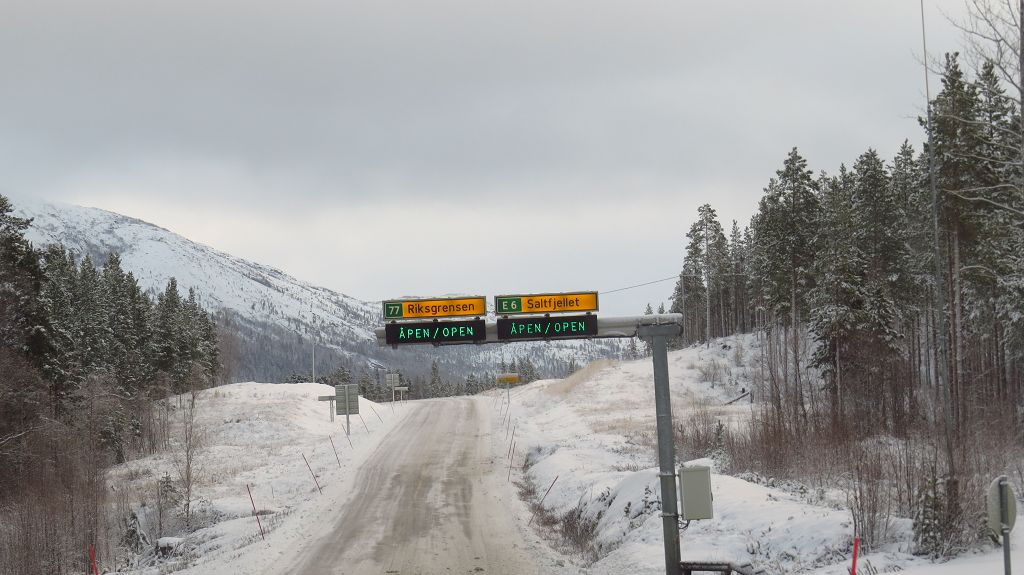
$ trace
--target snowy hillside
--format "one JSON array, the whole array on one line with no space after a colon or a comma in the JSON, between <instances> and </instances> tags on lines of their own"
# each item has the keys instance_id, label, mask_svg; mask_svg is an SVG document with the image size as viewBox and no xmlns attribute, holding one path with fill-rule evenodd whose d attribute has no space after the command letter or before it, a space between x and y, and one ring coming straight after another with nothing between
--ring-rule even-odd
<instances>
[{"instance_id":1,"label":"snowy hillside","mask_svg":"<svg viewBox=\"0 0 1024 575\"><path fill-rule=\"evenodd\" d=\"M565 379L540 381L511 390L509 404L504 391L487 392L495 416L494 453L507 466L512 451L511 477L526 500L517 511L523 522L529 522L565 552L576 555L594 575L625 573L652 575L664 572L657 461L653 377L651 359L626 362L598 362ZM837 490L810 490L801 485L745 474L739 477L712 473L715 519L693 522L681 535L682 560L731 562L750 573L808 573L816 575L848 574L852 543L853 524L842 493ZM752 413L748 398L726 405L749 388L749 358L757 352L758 338L748 335L716 340L709 350L700 345L669 353L669 365L674 427L686 427L695 418L734 426ZM955 573L972 568L995 568L999 560L997 551L961 557L941 568L909 553L912 538L910 520L893 519L893 542L860 560L859 572ZM721 467L716 454L676 453L677 465L694 464ZM567 533L584 533L581 545L574 545ZM550 486L542 511L535 517L538 501Z\"/></svg>"},{"instance_id":2,"label":"snowy hillside","mask_svg":"<svg viewBox=\"0 0 1024 575\"><path fill-rule=\"evenodd\" d=\"M396 351L378 347L372 330L381 323L379 303L362 301L338 292L304 282L274 268L238 258L143 221L96 208L17 199L15 206L17 214L34 220L26 236L37 246L59 243L102 264L112 251L120 254L123 267L133 273L144 290L162 290L170 277L175 277L182 293L193 287L205 307L215 312L225 312L241 338L243 372L238 377L263 381L280 381L293 372L308 373L313 333L318 340L317 373L324 374L336 369L341 359L357 367L370 359L414 376L428 373L432 361L438 360L443 372L461 378L469 372L495 371L499 361L527 355L541 369L553 370L573 360L580 364L598 358L616 356L624 347L617 341L577 341L497 346L414 347Z\"/></svg>"},{"instance_id":3,"label":"snowy hillside","mask_svg":"<svg viewBox=\"0 0 1024 575\"><path fill-rule=\"evenodd\" d=\"M376 305L303 282L276 269L229 255L146 222L103 210L62 204L18 202L17 212L34 220L26 235L38 246L59 243L81 255L88 254L96 261L103 262L111 251L120 254L124 267L133 272L144 290L162 290L170 277L175 277L183 292L193 287L207 308L214 309L230 309L249 319L266 321L301 332L311 325L313 313L329 338L368 340L373 338L372 329L379 314Z\"/></svg>"}]
</instances>

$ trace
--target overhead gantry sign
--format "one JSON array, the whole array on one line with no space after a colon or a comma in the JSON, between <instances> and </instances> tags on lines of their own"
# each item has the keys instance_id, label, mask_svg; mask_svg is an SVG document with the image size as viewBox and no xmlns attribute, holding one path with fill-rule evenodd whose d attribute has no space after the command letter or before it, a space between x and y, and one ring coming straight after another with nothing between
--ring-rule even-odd
<instances>
[{"instance_id":1,"label":"overhead gantry sign","mask_svg":"<svg viewBox=\"0 0 1024 575\"><path fill-rule=\"evenodd\" d=\"M495 296L495 313L499 316L523 314L562 313L598 312L598 292L579 292L577 293L555 293Z\"/></svg>"},{"instance_id":2,"label":"overhead gantry sign","mask_svg":"<svg viewBox=\"0 0 1024 575\"><path fill-rule=\"evenodd\" d=\"M593 313L599 310L597 292L500 295L494 298L496 322L486 322L485 298L479 297L383 301L385 326L375 330L379 345L396 347L408 344L430 344L434 345L500 343L515 341L639 337L648 342L651 348L653 363L661 491L666 574L677 575L681 573L676 479L667 356L667 340L682 333L682 314L662 314L627 317L599 318Z\"/></svg>"},{"instance_id":3,"label":"overhead gantry sign","mask_svg":"<svg viewBox=\"0 0 1024 575\"><path fill-rule=\"evenodd\" d=\"M602 335L597 316L592 313L598 310L598 293L593 291L580 292L503 295L494 297L495 314L499 317L493 324L484 320L487 314L485 298L477 296L425 299L396 299L382 302L385 327L377 330L379 344L392 346L415 344L443 345L471 343L495 343L505 341L528 341L601 337L633 337L635 333L610 333ZM452 319L475 315L475 319Z\"/></svg>"}]
</instances>

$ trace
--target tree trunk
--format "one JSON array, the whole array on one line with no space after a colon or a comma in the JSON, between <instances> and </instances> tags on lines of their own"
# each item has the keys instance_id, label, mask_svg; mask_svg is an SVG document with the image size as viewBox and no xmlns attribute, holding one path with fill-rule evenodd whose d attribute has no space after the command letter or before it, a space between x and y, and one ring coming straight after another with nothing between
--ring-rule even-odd
<instances>
[{"instance_id":1,"label":"tree trunk","mask_svg":"<svg viewBox=\"0 0 1024 575\"><path fill-rule=\"evenodd\" d=\"M964 378L963 366L965 355L962 304L962 285L960 244L959 213L953 226L952 251L952 293L953 339L953 375L951 379L954 383L952 389L954 396L953 406L954 412L955 436L959 437L962 431L964 412L963 408Z\"/></svg>"},{"instance_id":2,"label":"tree trunk","mask_svg":"<svg viewBox=\"0 0 1024 575\"><path fill-rule=\"evenodd\" d=\"M796 274L795 269L792 276L791 307L792 339L792 349L794 365L794 384L796 393L795 397L796 403L794 407L794 416L798 417L802 417L803 422L807 423L807 413L803 393L800 369L799 354L799 317L797 309L797 292L796 288L797 284Z\"/></svg>"}]
</instances>

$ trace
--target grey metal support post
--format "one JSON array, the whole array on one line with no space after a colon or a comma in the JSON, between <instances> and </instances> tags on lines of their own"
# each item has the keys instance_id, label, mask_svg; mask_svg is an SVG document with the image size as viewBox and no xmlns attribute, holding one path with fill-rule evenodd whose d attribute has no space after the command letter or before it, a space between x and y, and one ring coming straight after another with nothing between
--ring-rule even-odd
<instances>
[{"instance_id":1,"label":"grey metal support post","mask_svg":"<svg viewBox=\"0 0 1024 575\"><path fill-rule=\"evenodd\" d=\"M681 326L676 323L653 325L639 325L637 334L651 344L653 361L656 407L656 414L663 525L666 575L681 575L675 460L667 356L667 338L681 334Z\"/></svg>"},{"instance_id":2,"label":"grey metal support post","mask_svg":"<svg viewBox=\"0 0 1024 575\"><path fill-rule=\"evenodd\" d=\"M1001 527L1001 535L1004 559L1004 571L1005 575L1011 575L1010 540L1010 523L1008 502L1009 490L1006 477L1002 477L999 481L1000 515Z\"/></svg>"},{"instance_id":3,"label":"grey metal support post","mask_svg":"<svg viewBox=\"0 0 1024 575\"><path fill-rule=\"evenodd\" d=\"M349 389L348 385L344 385L345 399L346 428L346 435L350 436L350 413Z\"/></svg>"}]
</instances>

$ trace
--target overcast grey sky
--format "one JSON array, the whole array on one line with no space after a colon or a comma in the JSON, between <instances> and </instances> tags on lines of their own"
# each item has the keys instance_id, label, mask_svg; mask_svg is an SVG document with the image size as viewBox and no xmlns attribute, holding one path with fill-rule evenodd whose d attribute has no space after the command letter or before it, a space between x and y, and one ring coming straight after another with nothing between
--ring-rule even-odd
<instances>
[{"instance_id":1,"label":"overcast grey sky","mask_svg":"<svg viewBox=\"0 0 1024 575\"><path fill-rule=\"evenodd\" d=\"M798 146L815 170L833 171L872 146L890 158L905 138L919 146L922 134L915 121L924 103L918 0L624 1L497 0L371 1L319 0L0 0L0 193L99 207L143 219L227 252L281 268L294 276L368 300L406 295L483 294L617 288L677 274L687 231L699 204L712 203L727 229L734 218L746 224L764 187L791 147ZM930 54L957 49L961 39L942 14L961 17L962 0L927 0ZM667 300L672 283L604 296L602 312L640 313L645 303Z\"/></svg>"}]
</instances>

